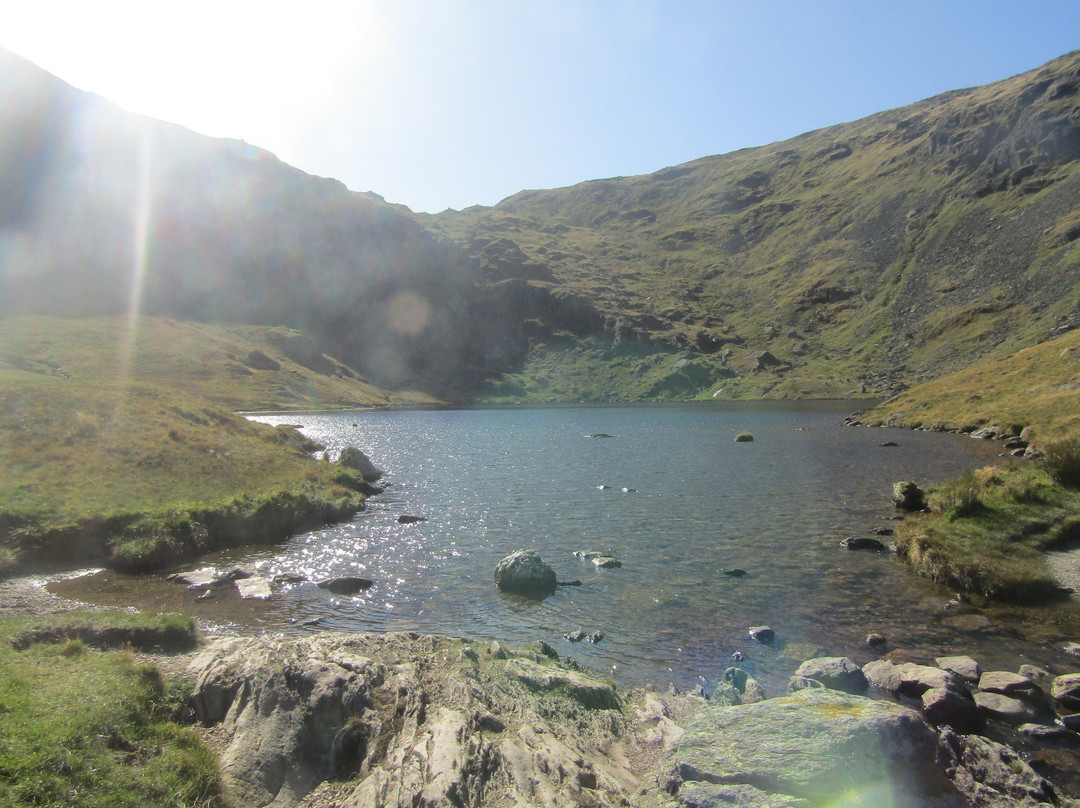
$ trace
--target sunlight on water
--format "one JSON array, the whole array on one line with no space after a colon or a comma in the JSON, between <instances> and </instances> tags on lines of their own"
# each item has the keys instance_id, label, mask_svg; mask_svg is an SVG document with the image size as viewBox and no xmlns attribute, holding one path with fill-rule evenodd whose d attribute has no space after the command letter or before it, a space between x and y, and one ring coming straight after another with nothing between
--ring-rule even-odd
<instances>
[{"instance_id":1,"label":"sunlight on water","mask_svg":"<svg viewBox=\"0 0 1080 808\"><path fill-rule=\"evenodd\" d=\"M347 445L362 449L385 474L390 487L351 522L300 535L280 545L253 548L207 560L216 564L254 564L265 577L296 576L305 582L284 584L257 619L237 617L282 630L421 631L528 646L541 641L624 684L716 682L735 652L766 687L781 688L801 660L820 653L850 655L861 663L873 657L863 643L868 632L885 633L892 647L914 647L926 652L978 650L988 665L1006 644L1012 654L1020 639L1005 623L984 627L944 608L951 593L905 572L892 555L841 550L841 539L895 525L890 486L902 478L928 484L991 461L997 446L965 437L841 427L846 405L766 403L615 407L362 412L257 417L266 423L295 423L335 454ZM502 557L520 548L536 548L562 581L581 580L539 603L500 594L493 585L493 568ZM333 576L361 576L375 583L354 597L331 595L313 582ZM624 566L604 571L573 554L580 550L610 552ZM775 628L778 642L767 647L748 638L747 627L763 623ZM604 633L601 642L570 643L562 635L578 630ZM401 514L424 517L425 522L399 524ZM734 442L740 431L753 432L753 443ZM1038 639L1026 653L1037 655Z\"/></svg>"}]
</instances>

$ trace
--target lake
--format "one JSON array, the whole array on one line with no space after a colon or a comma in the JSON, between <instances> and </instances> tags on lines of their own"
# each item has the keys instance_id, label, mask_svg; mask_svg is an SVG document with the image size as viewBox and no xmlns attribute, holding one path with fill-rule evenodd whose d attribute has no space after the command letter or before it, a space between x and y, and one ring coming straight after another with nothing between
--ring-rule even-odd
<instances>
[{"instance_id":1,"label":"lake","mask_svg":"<svg viewBox=\"0 0 1080 808\"><path fill-rule=\"evenodd\" d=\"M248 548L210 558L210 563L255 565L265 576L300 575L309 581L345 574L371 578L375 586L355 597L335 596L308 583L285 586L267 603L218 610L217 619L288 632L416 630L527 646L542 641L623 685L714 683L739 651L745 667L775 693L802 659L818 654L849 655L861 664L880 653L865 646L867 633L886 635L889 649L909 649L912 659L940 653L973 653L983 664L1014 669L1025 660L1052 664L1052 642L1074 627L1056 625L1056 612L1009 609L982 611L950 604L951 592L908 573L893 554L845 550L843 538L895 526L891 484L904 478L928 485L996 460L1000 445L964 436L841 426L851 402L711 402L693 404L359 412L253 416L259 422L296 424L335 454L347 445L362 449L384 473L388 488L351 522L308 533L278 545ZM503 594L493 586L493 569L502 557L522 548L536 548L562 581L581 580L538 603ZM107 574L108 583L133 601L146 580ZM620 559L621 568L598 569L574 551L603 551ZM748 626L773 626L778 640L766 646L748 638ZM563 635L578 630L604 633L601 642L569 642ZM399 525L398 515L422 516L425 521ZM754 434L753 443L733 440L743 430Z\"/></svg>"}]
</instances>

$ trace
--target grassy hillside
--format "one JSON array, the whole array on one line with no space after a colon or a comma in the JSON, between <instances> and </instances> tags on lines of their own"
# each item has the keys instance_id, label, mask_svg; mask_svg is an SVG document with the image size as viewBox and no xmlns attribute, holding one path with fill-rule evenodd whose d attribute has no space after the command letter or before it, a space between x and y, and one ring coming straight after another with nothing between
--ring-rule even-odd
<instances>
[{"instance_id":1,"label":"grassy hillside","mask_svg":"<svg viewBox=\"0 0 1080 808\"><path fill-rule=\"evenodd\" d=\"M135 305L144 314L220 324L260 324L300 329L326 352L384 386L454 392L485 372L489 359L473 328L470 307L477 271L458 246L417 224L406 209L388 204L376 195L351 192L337 180L311 176L242 141L208 138L174 125L131 114L101 98L81 92L14 55L0 50L0 106L5 112L0 149L0 314L42 314L78 317L123 315Z\"/></svg>"},{"instance_id":2,"label":"grassy hillside","mask_svg":"<svg viewBox=\"0 0 1080 808\"><path fill-rule=\"evenodd\" d=\"M123 319L71 320L32 317L0 319L0 567L24 562L93 560L131 568L156 567L217 546L280 539L296 531L347 516L363 506L363 492L369 488L354 472L312 457L317 448L291 427L272 428L234 415L232 408L350 406L387 402L386 394L356 379L351 370L328 358L298 352L308 344L294 332L252 327L229 329L148 319L137 320L133 334ZM298 364L288 356L292 353L317 369Z\"/></svg>"},{"instance_id":3,"label":"grassy hillside","mask_svg":"<svg viewBox=\"0 0 1080 808\"><path fill-rule=\"evenodd\" d=\"M926 514L911 515L897 530L897 549L917 572L938 581L971 598L1013 601L1044 601L1059 598L1062 592L1046 561L1045 551L1075 546L1080 539L1080 330L913 388L855 417L862 424L968 432L981 427L997 427L1005 433L1022 434L1046 460L989 466L930 489Z\"/></svg>"},{"instance_id":4,"label":"grassy hillside","mask_svg":"<svg viewBox=\"0 0 1080 808\"><path fill-rule=\"evenodd\" d=\"M392 393L365 382L355 370L322 353L305 334L285 327L221 326L148 317L61 318L40 316L0 317L0 370L19 370L43 376L105 383L124 379L176 387L234 410L309 409L434 403L434 399L422 393L404 391Z\"/></svg>"},{"instance_id":5,"label":"grassy hillside","mask_svg":"<svg viewBox=\"0 0 1080 808\"><path fill-rule=\"evenodd\" d=\"M1073 53L1029 73L980 88L959 91L771 145L698 160L648 175L598 180L563 189L521 192L494 206L420 217L425 224L457 240L483 269L491 297L518 303L518 322L524 324L521 388L570 346L567 336L634 343L654 354L682 354L712 372L708 382L682 390L684 397L724 387L726 393L792 397L847 394L856 389L880 396L1046 340L1080 324L1075 314L1080 294L1080 53Z\"/></svg>"},{"instance_id":6,"label":"grassy hillside","mask_svg":"<svg viewBox=\"0 0 1080 808\"><path fill-rule=\"evenodd\" d=\"M1061 337L915 387L858 416L865 423L911 428L966 430L992 425L1013 429L1015 433L1029 426L1036 441L1043 444L1080 439L1080 330Z\"/></svg>"}]
</instances>

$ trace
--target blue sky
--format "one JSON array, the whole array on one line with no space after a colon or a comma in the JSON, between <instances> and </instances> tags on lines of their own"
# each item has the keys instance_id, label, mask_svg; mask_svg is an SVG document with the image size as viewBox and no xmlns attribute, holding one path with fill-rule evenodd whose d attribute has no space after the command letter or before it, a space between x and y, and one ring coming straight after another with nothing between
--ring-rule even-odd
<instances>
[{"instance_id":1,"label":"blue sky","mask_svg":"<svg viewBox=\"0 0 1080 808\"><path fill-rule=\"evenodd\" d=\"M1080 1L958 2L727 0L566 0L367 0L127 2L6 1L0 44L80 88L99 94L133 111L172 121L208 135L244 139L313 174L338 178L356 191L371 190L420 212L494 203L521 189L558 187L596 178L645 173L704 156L760 145L939 94L1015 75L1080 47Z\"/></svg>"}]
</instances>

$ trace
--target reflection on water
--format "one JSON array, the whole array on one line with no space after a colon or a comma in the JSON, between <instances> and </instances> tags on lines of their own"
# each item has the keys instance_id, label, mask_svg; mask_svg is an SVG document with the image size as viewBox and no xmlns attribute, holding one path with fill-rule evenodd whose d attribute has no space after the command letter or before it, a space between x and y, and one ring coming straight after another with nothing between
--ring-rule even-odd
<instances>
[{"instance_id":1,"label":"reflection on water","mask_svg":"<svg viewBox=\"0 0 1080 808\"><path fill-rule=\"evenodd\" d=\"M385 470L390 487L350 523L314 531L283 543L210 558L205 564L255 566L265 577L300 575L308 582L279 585L270 602L241 602L225 590L202 602L178 585L119 576L67 585L82 597L181 608L244 626L289 631L339 630L350 631L416 630L528 645L540 640L625 684L716 681L737 650L765 686L780 687L797 664L814 653L848 654L861 663L872 657L864 638L873 631L917 655L968 651L987 664L1015 668L1025 660L1053 664L1051 643L1076 628L1051 609L1032 619L1030 609L964 614L946 608L951 593L905 572L891 555L841 550L842 538L895 524L890 485L900 478L932 483L991 461L997 445L958 436L841 427L845 404L769 402L657 406L366 412L258 417L268 423L302 423L304 433L336 452L349 444L360 448ZM537 548L563 581L581 580L538 604L498 593L491 577L498 559L519 548ZM309 582L337 575L361 575L377 583L355 597L333 596ZM573 555L576 550L603 550L622 560L622 568L601 570ZM749 640L747 626L773 625L779 639L770 647ZM578 629L604 632L601 643L570 643L561 636ZM399 525L402 513L424 517L426 521ZM753 432L753 443L734 442L740 431ZM723 574L734 567L747 571L743 578Z\"/></svg>"}]
</instances>

